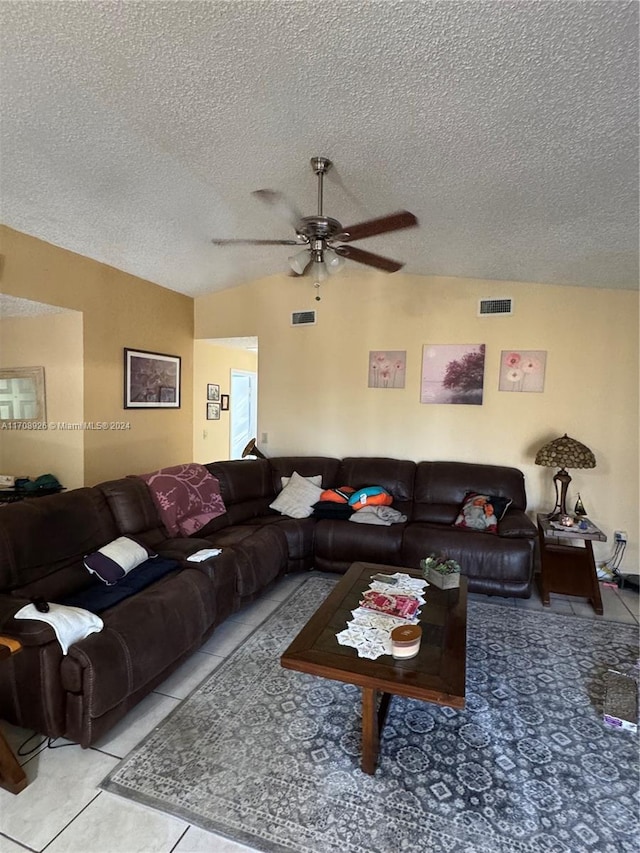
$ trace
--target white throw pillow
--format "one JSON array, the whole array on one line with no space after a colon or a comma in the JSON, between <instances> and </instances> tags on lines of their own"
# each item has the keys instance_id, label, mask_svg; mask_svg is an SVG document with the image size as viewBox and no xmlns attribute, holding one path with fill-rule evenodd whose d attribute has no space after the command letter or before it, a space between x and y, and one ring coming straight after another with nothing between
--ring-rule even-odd
<instances>
[{"instance_id":1,"label":"white throw pillow","mask_svg":"<svg viewBox=\"0 0 640 853\"><path fill-rule=\"evenodd\" d=\"M294 471L289 481L269 507L285 515L295 518L302 518L309 517L313 511L313 504L319 501L322 490L320 486L299 475Z\"/></svg>"},{"instance_id":2,"label":"white throw pillow","mask_svg":"<svg viewBox=\"0 0 640 853\"><path fill-rule=\"evenodd\" d=\"M315 475L308 477L304 477L304 479L310 482L319 487L321 487L322 483L322 475ZM281 485L283 489L287 486L290 481L291 477L281 477Z\"/></svg>"},{"instance_id":3,"label":"white throw pillow","mask_svg":"<svg viewBox=\"0 0 640 853\"><path fill-rule=\"evenodd\" d=\"M131 571L149 559L158 555L142 544L127 536L123 536L116 539L94 552L84 557L84 566L107 585L116 583L123 578Z\"/></svg>"}]
</instances>

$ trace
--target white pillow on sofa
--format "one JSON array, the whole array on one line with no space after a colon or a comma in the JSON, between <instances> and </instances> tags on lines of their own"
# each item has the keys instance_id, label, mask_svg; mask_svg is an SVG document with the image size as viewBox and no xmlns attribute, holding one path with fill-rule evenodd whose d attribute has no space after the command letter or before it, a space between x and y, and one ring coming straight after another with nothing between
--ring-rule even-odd
<instances>
[{"instance_id":1,"label":"white pillow on sofa","mask_svg":"<svg viewBox=\"0 0 640 853\"><path fill-rule=\"evenodd\" d=\"M293 518L307 518L313 513L313 506L320 498L322 488L294 471L292 476L274 501L270 504L270 508Z\"/></svg>"},{"instance_id":2,"label":"white pillow on sofa","mask_svg":"<svg viewBox=\"0 0 640 853\"><path fill-rule=\"evenodd\" d=\"M108 586L116 583L148 559L156 557L155 553L131 537L123 536L116 539L94 552L85 556L83 562L88 571L94 574Z\"/></svg>"},{"instance_id":3,"label":"white pillow on sofa","mask_svg":"<svg viewBox=\"0 0 640 853\"><path fill-rule=\"evenodd\" d=\"M304 477L304 479L310 482L319 487L322 485L322 474L318 475L313 475L309 477ZM282 476L281 479L281 485L283 489L287 486L291 479L290 477L286 477Z\"/></svg>"}]
</instances>

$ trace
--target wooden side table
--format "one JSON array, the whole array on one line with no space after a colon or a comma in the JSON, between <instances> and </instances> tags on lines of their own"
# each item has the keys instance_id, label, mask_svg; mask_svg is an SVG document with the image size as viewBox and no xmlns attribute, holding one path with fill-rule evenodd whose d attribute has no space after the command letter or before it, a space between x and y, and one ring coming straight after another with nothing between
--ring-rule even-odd
<instances>
[{"instance_id":1,"label":"wooden side table","mask_svg":"<svg viewBox=\"0 0 640 853\"><path fill-rule=\"evenodd\" d=\"M13 752L2 732L0 730L0 787L16 794L23 790L27 785L28 781L24 771ZM19 641L8 637L0 636L0 662L23 648Z\"/></svg>"},{"instance_id":2,"label":"wooden side table","mask_svg":"<svg viewBox=\"0 0 640 853\"><path fill-rule=\"evenodd\" d=\"M590 521L587 530L581 530L575 526L571 528L557 529L545 515L539 514L537 518L541 563L540 590L543 606L550 606L550 593L586 597L598 615L602 615L603 608L593 553L592 541L606 541L606 535Z\"/></svg>"}]
</instances>

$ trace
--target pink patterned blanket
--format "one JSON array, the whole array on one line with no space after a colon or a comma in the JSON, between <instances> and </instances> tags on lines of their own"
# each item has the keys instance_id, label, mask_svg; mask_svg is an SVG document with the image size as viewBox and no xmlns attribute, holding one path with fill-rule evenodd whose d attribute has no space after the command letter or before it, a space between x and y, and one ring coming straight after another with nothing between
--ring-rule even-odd
<instances>
[{"instance_id":1,"label":"pink patterned blanket","mask_svg":"<svg viewBox=\"0 0 640 853\"><path fill-rule=\"evenodd\" d=\"M219 482L204 466L196 463L167 467L148 474L139 475L146 483L165 527L170 535L189 536L204 527L211 520L225 513L226 509L220 493Z\"/></svg>"}]
</instances>

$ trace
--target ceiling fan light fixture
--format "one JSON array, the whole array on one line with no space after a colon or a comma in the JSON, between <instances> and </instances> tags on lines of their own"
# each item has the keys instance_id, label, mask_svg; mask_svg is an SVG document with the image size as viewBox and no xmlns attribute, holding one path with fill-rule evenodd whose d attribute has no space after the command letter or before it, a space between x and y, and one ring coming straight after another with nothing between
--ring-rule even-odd
<instances>
[{"instance_id":1,"label":"ceiling fan light fixture","mask_svg":"<svg viewBox=\"0 0 640 853\"><path fill-rule=\"evenodd\" d=\"M320 283L326 280L329 274L325 262L320 262L314 261L311 268L311 276L314 282Z\"/></svg>"},{"instance_id":2,"label":"ceiling fan light fixture","mask_svg":"<svg viewBox=\"0 0 640 853\"><path fill-rule=\"evenodd\" d=\"M309 250L305 249L288 258L289 265L293 271L299 275L303 274L310 261Z\"/></svg>"},{"instance_id":3,"label":"ceiling fan light fixture","mask_svg":"<svg viewBox=\"0 0 640 853\"><path fill-rule=\"evenodd\" d=\"M331 248L326 248L324 252L324 262L329 273L329 274L333 274L339 271L344 266L345 260L341 257Z\"/></svg>"}]
</instances>

